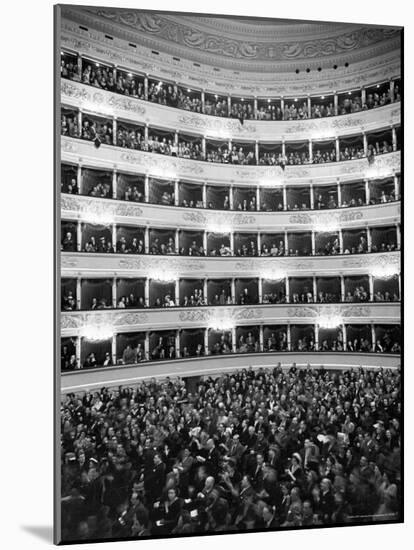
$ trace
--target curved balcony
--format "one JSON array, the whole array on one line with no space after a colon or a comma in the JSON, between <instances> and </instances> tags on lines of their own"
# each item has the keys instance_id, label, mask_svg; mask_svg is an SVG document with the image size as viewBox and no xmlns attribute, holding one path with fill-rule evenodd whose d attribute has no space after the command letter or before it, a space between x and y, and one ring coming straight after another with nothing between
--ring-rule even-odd
<instances>
[{"instance_id":1,"label":"curved balcony","mask_svg":"<svg viewBox=\"0 0 414 550\"><path fill-rule=\"evenodd\" d=\"M115 64L126 73L130 71L134 77L147 75L157 81L177 83L185 88L193 88L225 96L252 97L297 97L305 88L310 95L327 95L333 92L333 88L339 91L357 90L360 94L362 87L368 88L374 84L399 77L401 73L400 36L396 35L389 50L382 48L380 61L375 47L370 49L372 57L356 61L347 68L321 72L314 70L307 74L303 63L301 74L296 74L292 71L286 72L274 58L274 69L270 72L259 62L253 71L251 65L242 80L234 71L243 72L246 66L236 57L228 57L228 68L221 67L219 72L208 62L200 65L180 54L178 61L172 52L157 51L155 56L146 39L131 42L127 38L112 34L110 41L107 36L109 29L107 23L98 28L95 15L83 12L81 17L69 6L64 6L62 22L61 42L62 48L77 56L82 56L88 61L114 67ZM295 60L289 57L289 67ZM320 47L319 41L315 46L317 51ZM313 62L316 69L317 56ZM352 34L351 43L356 39ZM274 74L279 75L275 81Z\"/></svg>"},{"instance_id":2,"label":"curved balcony","mask_svg":"<svg viewBox=\"0 0 414 550\"><path fill-rule=\"evenodd\" d=\"M331 182L340 179L340 181L351 181L357 178L366 179L388 177L400 171L401 161L400 151L379 155L373 164L369 164L367 159L350 160L343 162L333 162L325 164L309 164L297 166L286 166L285 170L278 166L245 166L203 162L127 149L103 144L97 149L92 142L70 137L61 136L61 161L88 166L88 167L146 174L161 178L222 183L229 185L237 183L237 186L299 184L306 182Z\"/></svg>"},{"instance_id":3,"label":"curved balcony","mask_svg":"<svg viewBox=\"0 0 414 550\"><path fill-rule=\"evenodd\" d=\"M66 277L77 277L80 272L83 276L92 275L100 276L113 275L131 277L146 277L150 274L174 273L174 277L234 277L234 273L241 273L247 277L262 277L264 273L272 272L277 265L277 271L283 271L291 276L298 275L317 275L344 274L351 275L366 274L379 269L387 273L392 271L398 274L400 267L400 251L395 252L354 255L306 257L264 257L250 258L228 257L207 257L142 255L138 256L128 255L73 252L62 252L61 257L61 264L62 274Z\"/></svg>"},{"instance_id":4,"label":"curved balcony","mask_svg":"<svg viewBox=\"0 0 414 550\"><path fill-rule=\"evenodd\" d=\"M219 227L223 225L230 228L234 231L283 231L287 230L308 231L321 226L341 228L349 228L378 225L392 225L400 222L401 211L401 205L399 201L369 206L341 209L317 211L289 211L267 212L258 211L232 212L203 209L192 209L174 206L166 206L144 203L135 203L76 195L61 195L61 202L62 219L66 219L86 221L97 216L101 216L113 223L123 223L141 226L158 227L178 227L182 229L201 229Z\"/></svg>"},{"instance_id":5,"label":"curved balcony","mask_svg":"<svg viewBox=\"0 0 414 550\"><path fill-rule=\"evenodd\" d=\"M61 99L63 104L88 112L117 118L140 124L148 123L166 128L172 128L178 132L194 134L209 138L221 140L251 141L268 142L324 140L341 136L345 137L359 133L400 125L401 117L401 108L399 103L394 103L378 108L335 117L286 121L272 121L246 120L242 125L238 119L216 117L182 110L99 89L77 82L61 79Z\"/></svg>"},{"instance_id":6,"label":"curved balcony","mask_svg":"<svg viewBox=\"0 0 414 550\"><path fill-rule=\"evenodd\" d=\"M298 324L313 324L321 318L330 317L340 317L344 323L370 324L374 322L389 324L400 324L400 305L396 303L356 303L351 304L310 304L300 305L296 304L249 306L175 308L144 310L105 310L85 312L81 311L61 312L61 336L80 336L88 326L110 325L118 333L168 329L172 327L189 328L193 327L204 328L218 323L229 322L235 323L239 326L257 324L280 325L289 323Z\"/></svg>"},{"instance_id":7,"label":"curved balcony","mask_svg":"<svg viewBox=\"0 0 414 550\"><path fill-rule=\"evenodd\" d=\"M115 386L131 384L154 377L182 377L215 375L228 371L244 368L274 367L280 362L282 367L290 367L294 362L299 367L305 367L309 365L318 369L322 364L325 368L335 369L356 368L399 368L402 359L398 356L381 354L339 353L285 353L261 353L246 355L237 354L224 356L220 356L220 363L217 367L217 356L211 356L188 359L179 359L145 364L111 367L62 373L61 382L61 389L62 393L93 390L94 388Z\"/></svg>"}]
</instances>

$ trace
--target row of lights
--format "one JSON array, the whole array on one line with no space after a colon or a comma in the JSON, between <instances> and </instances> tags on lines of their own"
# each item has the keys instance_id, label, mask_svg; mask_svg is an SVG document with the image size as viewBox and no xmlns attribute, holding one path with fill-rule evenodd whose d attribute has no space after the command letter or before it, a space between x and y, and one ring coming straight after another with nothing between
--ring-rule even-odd
<instances>
[{"instance_id":1,"label":"row of lights","mask_svg":"<svg viewBox=\"0 0 414 550\"><path fill-rule=\"evenodd\" d=\"M370 269L368 275L372 276L375 279L390 279L396 276L400 273L397 264L391 264L383 266L375 266ZM175 271L161 270L157 269L148 273L148 278L155 281L162 282L175 282L179 277L179 273ZM288 277L288 273L275 267L276 268L270 268L261 272L258 276L261 279L269 281L281 281Z\"/></svg>"},{"instance_id":2,"label":"row of lights","mask_svg":"<svg viewBox=\"0 0 414 550\"><path fill-rule=\"evenodd\" d=\"M100 341L112 338L116 331L112 325L108 324L101 324L99 325L89 325L84 327L81 332L80 336L90 341ZM334 329L340 326L344 323L344 319L338 315L323 315L325 316L320 316L315 319L315 324L321 328L330 329ZM211 320L208 325L209 329L217 331L228 331L234 329L236 325L233 319L224 317L218 317Z\"/></svg>"},{"instance_id":3,"label":"row of lights","mask_svg":"<svg viewBox=\"0 0 414 550\"><path fill-rule=\"evenodd\" d=\"M128 72L128 77L132 79L133 75L131 72ZM159 81L158 86L159 87L163 86L163 81ZM347 61L344 65L344 66L348 68L349 64ZM99 67L100 65L97 61L94 66ZM322 67L318 67L318 72L322 71ZM296 74L299 74L300 70L296 68ZM188 94L192 91L189 87L187 90ZM333 69L337 69L338 67L339 66L335 65L334 64ZM311 69L307 67L306 72L308 72L309 73ZM219 95L215 94L215 99L217 99ZM377 83L376 88L378 88L381 86ZM61 55L63 56L66 54L63 52L61 52ZM326 97L322 96L321 96L322 101ZM271 99L268 99L268 103L270 103ZM241 98L241 101L244 101L244 98ZM348 92L349 95L351 95L351 92ZM298 102L298 99L293 100Z\"/></svg>"}]
</instances>

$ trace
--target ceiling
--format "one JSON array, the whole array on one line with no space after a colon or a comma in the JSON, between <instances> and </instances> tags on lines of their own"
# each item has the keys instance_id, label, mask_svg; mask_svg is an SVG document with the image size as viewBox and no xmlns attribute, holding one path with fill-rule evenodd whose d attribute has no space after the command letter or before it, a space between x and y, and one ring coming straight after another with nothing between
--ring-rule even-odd
<instances>
[{"instance_id":1,"label":"ceiling","mask_svg":"<svg viewBox=\"0 0 414 550\"><path fill-rule=\"evenodd\" d=\"M322 67L331 68L333 63L363 61L374 57L376 52L385 53L400 49L401 28L338 23L309 22L286 20L208 16L107 8L70 6L71 14L76 10L78 21L84 19L95 28L150 48L195 62L231 70L237 63L237 68L247 71L292 71L292 67L304 68L316 62Z\"/></svg>"}]
</instances>

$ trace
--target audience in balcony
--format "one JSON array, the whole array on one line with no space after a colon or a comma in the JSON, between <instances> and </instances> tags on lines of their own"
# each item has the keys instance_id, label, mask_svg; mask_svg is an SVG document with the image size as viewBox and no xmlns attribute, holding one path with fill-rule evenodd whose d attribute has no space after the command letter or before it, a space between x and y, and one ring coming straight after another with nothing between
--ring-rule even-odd
<instances>
[{"instance_id":1,"label":"audience in balcony","mask_svg":"<svg viewBox=\"0 0 414 550\"><path fill-rule=\"evenodd\" d=\"M327 201L325 201L323 197L320 193L315 199L314 204L314 209L334 209L338 206L333 195L329 195L329 197Z\"/></svg>"},{"instance_id":2,"label":"audience in balcony","mask_svg":"<svg viewBox=\"0 0 414 550\"><path fill-rule=\"evenodd\" d=\"M383 292L379 290L374 293L373 298L374 302L397 302L399 301L399 297L397 293L395 292L385 291Z\"/></svg>"},{"instance_id":3,"label":"audience in balcony","mask_svg":"<svg viewBox=\"0 0 414 550\"><path fill-rule=\"evenodd\" d=\"M344 347L343 343L342 334L341 332L338 332L337 337L333 339L331 343L329 343L327 339L322 340L321 344L319 346L319 351L326 352L340 352L344 351Z\"/></svg>"},{"instance_id":4,"label":"audience in balcony","mask_svg":"<svg viewBox=\"0 0 414 550\"><path fill-rule=\"evenodd\" d=\"M231 294L230 294L225 290L227 289L222 289L219 293L214 295L209 305L216 306L225 305L229 305L233 304L233 300Z\"/></svg>"},{"instance_id":5,"label":"audience in balcony","mask_svg":"<svg viewBox=\"0 0 414 550\"><path fill-rule=\"evenodd\" d=\"M333 162L337 160L336 155L336 151L333 147L330 151L326 151L322 152L319 149L315 149L317 150L313 152L313 158L312 162L315 164L321 164L326 163Z\"/></svg>"},{"instance_id":6,"label":"audience in balcony","mask_svg":"<svg viewBox=\"0 0 414 550\"><path fill-rule=\"evenodd\" d=\"M84 251L90 253L112 253L113 251L112 243L109 239L108 241L105 236L102 236L97 239L92 235L86 244L85 243Z\"/></svg>"},{"instance_id":7,"label":"audience in balcony","mask_svg":"<svg viewBox=\"0 0 414 550\"><path fill-rule=\"evenodd\" d=\"M358 147L356 146L350 146L340 150L339 157L340 162L350 160L361 159L365 157L365 152L363 146Z\"/></svg>"},{"instance_id":8,"label":"audience in balcony","mask_svg":"<svg viewBox=\"0 0 414 550\"><path fill-rule=\"evenodd\" d=\"M269 100L266 106L260 106L257 111L257 119L259 120L274 121L278 121L283 120L283 113L280 107L273 104Z\"/></svg>"},{"instance_id":9,"label":"audience in balcony","mask_svg":"<svg viewBox=\"0 0 414 550\"><path fill-rule=\"evenodd\" d=\"M193 199L189 200L183 199L181 203L181 206L187 208L203 208L204 206L203 201L201 200L194 201Z\"/></svg>"},{"instance_id":10,"label":"audience in balcony","mask_svg":"<svg viewBox=\"0 0 414 550\"><path fill-rule=\"evenodd\" d=\"M360 96L353 96L355 97L347 96L343 100L338 102L338 114L343 115L361 111L363 109L362 104L362 100Z\"/></svg>"},{"instance_id":11,"label":"audience in balcony","mask_svg":"<svg viewBox=\"0 0 414 550\"><path fill-rule=\"evenodd\" d=\"M365 287L361 285L356 287L355 288L353 292L349 291L346 292L345 298L345 302L366 302L370 300L369 294Z\"/></svg>"},{"instance_id":12,"label":"audience in balcony","mask_svg":"<svg viewBox=\"0 0 414 550\"><path fill-rule=\"evenodd\" d=\"M104 144L113 145L114 141L112 127L112 122L104 120L100 121L91 120L84 118L82 122L81 136L80 137L85 140L92 141L97 145Z\"/></svg>"},{"instance_id":13,"label":"audience in balcony","mask_svg":"<svg viewBox=\"0 0 414 550\"><path fill-rule=\"evenodd\" d=\"M284 241L280 240L278 244L278 246L274 241L272 244L270 248L270 250L267 245L263 244L261 248L261 252L260 255L263 256L281 256L285 255L285 245Z\"/></svg>"},{"instance_id":14,"label":"audience in balcony","mask_svg":"<svg viewBox=\"0 0 414 550\"><path fill-rule=\"evenodd\" d=\"M123 351L122 356L121 362L123 365L136 364L144 360L145 358L145 352L143 348L141 343L138 343L136 347L131 346L133 345L128 344Z\"/></svg>"},{"instance_id":15,"label":"audience in balcony","mask_svg":"<svg viewBox=\"0 0 414 550\"><path fill-rule=\"evenodd\" d=\"M392 144L389 144L385 139L382 143L378 142L378 141L373 144L368 144L368 155L367 153L368 159L369 159L382 154L391 153L393 150Z\"/></svg>"},{"instance_id":16,"label":"audience in balcony","mask_svg":"<svg viewBox=\"0 0 414 550\"><path fill-rule=\"evenodd\" d=\"M221 243L221 245L214 248L210 248L209 252L209 256L219 256L224 257L233 255L231 248L223 243Z\"/></svg>"},{"instance_id":17,"label":"audience in balcony","mask_svg":"<svg viewBox=\"0 0 414 550\"><path fill-rule=\"evenodd\" d=\"M172 294L168 293L162 297L157 297L152 307L159 308L164 308L175 307L175 301L171 295Z\"/></svg>"},{"instance_id":18,"label":"audience in balcony","mask_svg":"<svg viewBox=\"0 0 414 550\"><path fill-rule=\"evenodd\" d=\"M301 292L293 292L291 298L291 302L294 303L313 303L314 299L314 297L313 292L308 288L310 287L304 286Z\"/></svg>"},{"instance_id":19,"label":"audience in balcony","mask_svg":"<svg viewBox=\"0 0 414 550\"><path fill-rule=\"evenodd\" d=\"M110 120L95 120L84 116L80 133L78 126L78 118L76 114L62 113L61 122L61 133L66 136L77 137L94 142L97 147L103 144L111 145L115 144L119 147L172 156L208 162L241 165L256 165L257 161L254 151L247 147L232 145L230 149L226 144L215 148L207 144L206 152L203 151L201 137L193 141L181 139L176 142L173 137L161 137L156 134L150 134L146 140L143 127L129 128L119 125L115 140L113 134L113 126ZM338 160L335 147L328 151L322 151L314 144L312 162L309 157L309 151L289 151L285 154L272 152L259 152L258 165L277 165L282 167L307 164L311 162L315 164L321 163L359 159L366 157L372 162L376 155L393 152L393 146L385 140L367 144L367 156L362 145L347 146L340 149Z\"/></svg>"},{"instance_id":20,"label":"audience in balcony","mask_svg":"<svg viewBox=\"0 0 414 550\"><path fill-rule=\"evenodd\" d=\"M316 297L316 301L320 303L335 303L340 302L340 295L337 293L325 291L318 291Z\"/></svg>"},{"instance_id":21,"label":"audience in balcony","mask_svg":"<svg viewBox=\"0 0 414 550\"><path fill-rule=\"evenodd\" d=\"M305 119L309 118L309 114L307 102L305 101L298 105L296 101L289 104L286 100L283 113L283 120L287 121L292 120L298 120Z\"/></svg>"},{"instance_id":22,"label":"audience in balcony","mask_svg":"<svg viewBox=\"0 0 414 550\"><path fill-rule=\"evenodd\" d=\"M271 335L264 344L264 351L270 352L279 351L286 351L288 348L287 335L285 331L279 331L277 337L273 331Z\"/></svg>"},{"instance_id":23,"label":"audience in balcony","mask_svg":"<svg viewBox=\"0 0 414 550\"><path fill-rule=\"evenodd\" d=\"M78 187L76 178L71 178L71 180L67 183L65 184L62 180L61 185L61 193L72 194L77 194L79 193L79 189Z\"/></svg>"},{"instance_id":24,"label":"audience in balcony","mask_svg":"<svg viewBox=\"0 0 414 550\"><path fill-rule=\"evenodd\" d=\"M383 337L376 339L374 347L374 353L393 353L400 354L401 350L400 343L394 339L392 337L388 331L386 331Z\"/></svg>"},{"instance_id":25,"label":"audience in balcony","mask_svg":"<svg viewBox=\"0 0 414 550\"><path fill-rule=\"evenodd\" d=\"M291 346L293 351L304 352L310 352L315 351L315 344L313 336L305 336L301 338L296 339L298 340L293 342L292 342Z\"/></svg>"},{"instance_id":26,"label":"audience in balcony","mask_svg":"<svg viewBox=\"0 0 414 550\"><path fill-rule=\"evenodd\" d=\"M327 240L327 242L316 250L316 255L336 255L340 253L340 245L338 236Z\"/></svg>"},{"instance_id":27,"label":"audience in balcony","mask_svg":"<svg viewBox=\"0 0 414 550\"><path fill-rule=\"evenodd\" d=\"M242 101L238 102L233 99L231 102L231 106L230 117L232 118L236 118L240 120L244 120L246 119L251 120L256 118L255 115L253 106L249 103L242 102Z\"/></svg>"},{"instance_id":28,"label":"audience in balcony","mask_svg":"<svg viewBox=\"0 0 414 550\"><path fill-rule=\"evenodd\" d=\"M125 191L123 199L126 201L139 202L144 202L145 198L143 193L138 190L137 186L128 186Z\"/></svg>"},{"instance_id":29,"label":"audience in balcony","mask_svg":"<svg viewBox=\"0 0 414 550\"><path fill-rule=\"evenodd\" d=\"M284 293L285 292L280 291L278 292L268 292L263 294L262 301L263 304L278 304L285 303L286 301L286 297Z\"/></svg>"},{"instance_id":30,"label":"audience in balcony","mask_svg":"<svg viewBox=\"0 0 414 550\"><path fill-rule=\"evenodd\" d=\"M159 255L173 255L177 253L174 240L172 237L165 238L162 242L160 238L156 237L150 242L150 254Z\"/></svg>"},{"instance_id":31,"label":"audience in balcony","mask_svg":"<svg viewBox=\"0 0 414 550\"><path fill-rule=\"evenodd\" d=\"M360 197L356 198L358 199L352 198L348 201L347 200L343 200L341 206L342 208L355 207L361 207L365 205L365 204L364 200ZM373 203L371 204L376 204L374 203Z\"/></svg>"},{"instance_id":32,"label":"audience in balcony","mask_svg":"<svg viewBox=\"0 0 414 550\"><path fill-rule=\"evenodd\" d=\"M75 240L75 239L71 231L67 231L61 242L61 251L70 252L74 252L77 250L77 246Z\"/></svg>"},{"instance_id":33,"label":"audience in balcony","mask_svg":"<svg viewBox=\"0 0 414 550\"><path fill-rule=\"evenodd\" d=\"M61 368L62 372L65 371L70 371L77 370L79 367L74 350L74 346L71 346L72 350L68 345L63 345L61 351Z\"/></svg>"},{"instance_id":34,"label":"audience in balcony","mask_svg":"<svg viewBox=\"0 0 414 550\"><path fill-rule=\"evenodd\" d=\"M183 297L181 306L185 307L194 307L207 305L207 302L204 296L203 291L201 288L199 289L194 289L194 292L190 296L186 295Z\"/></svg>"},{"instance_id":35,"label":"audience in balcony","mask_svg":"<svg viewBox=\"0 0 414 550\"><path fill-rule=\"evenodd\" d=\"M144 254L145 250L144 241L134 236L129 243L126 238L122 236L116 243L116 252L122 254Z\"/></svg>"},{"instance_id":36,"label":"audience in balcony","mask_svg":"<svg viewBox=\"0 0 414 550\"><path fill-rule=\"evenodd\" d=\"M215 342L213 346L210 350L211 355L223 354L227 354L232 353L232 347L230 339L227 333L223 333L220 337L219 341Z\"/></svg>"},{"instance_id":37,"label":"audience in balcony","mask_svg":"<svg viewBox=\"0 0 414 550\"><path fill-rule=\"evenodd\" d=\"M396 243L394 242L389 242L387 243L383 242L379 244L373 243L372 242L371 248L371 252L375 253L376 252L389 252L394 251L399 249Z\"/></svg>"},{"instance_id":38,"label":"audience in balcony","mask_svg":"<svg viewBox=\"0 0 414 550\"><path fill-rule=\"evenodd\" d=\"M112 194L111 187L109 183L99 183L95 185L94 185L90 191L89 196L101 198L111 198Z\"/></svg>"},{"instance_id":39,"label":"audience in balcony","mask_svg":"<svg viewBox=\"0 0 414 550\"><path fill-rule=\"evenodd\" d=\"M183 247L181 247L179 253L181 254L179 255L198 256L205 256L205 252L204 247L200 245L199 247L196 242L197 241L193 241L191 245L187 248Z\"/></svg>"},{"instance_id":40,"label":"audience in balcony","mask_svg":"<svg viewBox=\"0 0 414 550\"><path fill-rule=\"evenodd\" d=\"M167 337L159 337L158 343L154 347L151 352L151 357L153 360L172 359L176 358L175 337L173 336L169 336Z\"/></svg>"},{"instance_id":41,"label":"audience in balcony","mask_svg":"<svg viewBox=\"0 0 414 550\"><path fill-rule=\"evenodd\" d=\"M246 337L244 335L240 335L237 343L236 350L237 353L256 353L260 351L260 347L259 342L250 331L249 331Z\"/></svg>"},{"instance_id":42,"label":"audience in balcony","mask_svg":"<svg viewBox=\"0 0 414 550\"><path fill-rule=\"evenodd\" d=\"M256 211L257 209L256 198L257 197L253 196L249 199L244 199L241 201L237 203L236 209L240 211Z\"/></svg>"},{"instance_id":43,"label":"audience in balcony","mask_svg":"<svg viewBox=\"0 0 414 550\"><path fill-rule=\"evenodd\" d=\"M291 152L287 154L287 159L286 164L289 165L300 165L307 164L310 162L309 158L309 154L304 152L301 153L297 152ZM283 167L283 164L280 165Z\"/></svg>"},{"instance_id":44,"label":"audience in balcony","mask_svg":"<svg viewBox=\"0 0 414 550\"><path fill-rule=\"evenodd\" d=\"M288 160L287 156L280 153L279 154L273 153L266 152L262 153L259 153L259 165L280 166L284 169L284 167L288 164Z\"/></svg>"},{"instance_id":45,"label":"audience in balcony","mask_svg":"<svg viewBox=\"0 0 414 550\"><path fill-rule=\"evenodd\" d=\"M145 300L143 296L136 297L133 293L121 296L117 304L117 308L124 309L140 309L145 308Z\"/></svg>"},{"instance_id":46,"label":"audience in balcony","mask_svg":"<svg viewBox=\"0 0 414 550\"><path fill-rule=\"evenodd\" d=\"M80 137L80 133L78 123L78 118L76 114L63 114L62 112L61 119L61 133L63 136L76 137Z\"/></svg>"},{"instance_id":47,"label":"audience in balcony","mask_svg":"<svg viewBox=\"0 0 414 550\"><path fill-rule=\"evenodd\" d=\"M89 309L93 310L97 310L108 309L112 307L112 305L108 303L106 298L101 298L99 299L95 297L93 297L91 301L91 304Z\"/></svg>"},{"instance_id":48,"label":"audience in balcony","mask_svg":"<svg viewBox=\"0 0 414 550\"><path fill-rule=\"evenodd\" d=\"M215 101L206 98L205 101L205 111L204 109L205 114L210 115L221 117L228 117L228 105L226 99L220 99L215 95Z\"/></svg>"},{"instance_id":49,"label":"audience in balcony","mask_svg":"<svg viewBox=\"0 0 414 550\"><path fill-rule=\"evenodd\" d=\"M65 294L64 295L63 294L61 307L62 311L73 311L77 309L77 304L76 299L72 291L70 290Z\"/></svg>"},{"instance_id":50,"label":"audience in balcony","mask_svg":"<svg viewBox=\"0 0 414 550\"><path fill-rule=\"evenodd\" d=\"M248 289L249 288L245 288L240 292L239 297L237 303L240 305L250 305L256 302L257 304L257 299L254 299Z\"/></svg>"},{"instance_id":51,"label":"audience in balcony","mask_svg":"<svg viewBox=\"0 0 414 550\"><path fill-rule=\"evenodd\" d=\"M366 237L362 235L359 239L357 246L344 246L343 254L356 254L367 253L368 251L368 244L367 239Z\"/></svg>"},{"instance_id":52,"label":"audience in balcony","mask_svg":"<svg viewBox=\"0 0 414 550\"><path fill-rule=\"evenodd\" d=\"M240 247L236 249L236 256L257 256L257 252L256 243L255 241L250 241L249 245L244 244Z\"/></svg>"}]
</instances>

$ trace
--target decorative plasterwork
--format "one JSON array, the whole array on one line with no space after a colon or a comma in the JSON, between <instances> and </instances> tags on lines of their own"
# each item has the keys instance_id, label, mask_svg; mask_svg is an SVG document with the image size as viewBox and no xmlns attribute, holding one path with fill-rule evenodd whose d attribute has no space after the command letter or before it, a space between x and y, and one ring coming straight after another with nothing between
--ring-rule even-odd
<instances>
[{"instance_id":1,"label":"decorative plasterwork","mask_svg":"<svg viewBox=\"0 0 414 550\"><path fill-rule=\"evenodd\" d=\"M130 40L142 45L183 57L190 60L222 67L228 67L230 61L236 62L246 71L258 69L251 64L260 64L261 70L269 71L289 62L299 62L316 60L322 62L327 59L337 58L344 54L359 60L370 58L376 50L389 51L399 46L400 34L399 29L327 23L312 24L275 21L273 28L268 20L258 20L255 27L230 18L223 20L219 28L212 24L213 18L206 16L195 19L186 15L173 15L161 13L105 8L64 9L64 14L99 30L109 32L114 36ZM291 30L289 34L283 32L284 27Z\"/></svg>"},{"instance_id":2,"label":"decorative plasterwork","mask_svg":"<svg viewBox=\"0 0 414 550\"><path fill-rule=\"evenodd\" d=\"M214 93L254 96L271 97L282 95L293 97L303 94L326 94L334 90L345 91L396 77L400 75L400 43L399 39L379 43L365 49L367 59L363 62L358 55L359 50L347 51L345 60L349 62L349 67L345 68L341 59L345 54L336 55L322 59L308 57L306 60L261 63L256 60L250 63L250 71L244 73L241 80L239 72L244 70L246 64L241 59L220 57L229 67L222 67L217 73L217 56L212 56L196 66L193 61L180 54L178 59L170 48L166 54L144 36L141 44L136 42L134 32L125 32L123 38L116 36L114 25L108 20L101 25L104 30L97 30L97 20L94 15L65 7L65 16L62 20L62 31L61 40L62 46L99 60L124 67L132 71L143 72L167 81L176 81L185 86L201 88ZM299 75L293 73L296 67L303 69ZM320 66L324 65L324 70L320 72L313 70ZM303 71L308 67L313 68L309 74ZM337 71L330 68L335 64L339 64ZM87 26L90 30L81 29L78 25ZM105 38L107 33L112 34L112 39ZM158 56L151 53L154 49L158 50ZM135 41L134 50L128 45Z\"/></svg>"},{"instance_id":3,"label":"decorative plasterwork","mask_svg":"<svg viewBox=\"0 0 414 550\"><path fill-rule=\"evenodd\" d=\"M395 323L400 322L400 304L372 304L366 305L343 304L337 305L261 306L244 307L240 306L199 308L193 309L171 308L164 310L156 310L121 312L117 310L109 310L97 312L61 312L61 330L64 335L82 335L84 328L101 326L111 327L114 333L134 330L138 331L200 327L218 327L224 323L230 326L255 324L312 323L318 323L318 319L329 318L339 318L345 323L355 322L359 323L364 322L369 323L373 321Z\"/></svg>"},{"instance_id":4,"label":"decorative plasterwork","mask_svg":"<svg viewBox=\"0 0 414 550\"><path fill-rule=\"evenodd\" d=\"M381 254L376 254L332 256L276 258L266 257L243 259L232 257L217 258L213 257L200 258L192 257L153 256L153 255L133 257L108 254L61 253L61 267L63 276L68 277L87 276L102 277L106 276L129 277L152 277L165 272L175 278L203 278L207 277L222 278L233 278L235 273L245 277L269 277L275 272L282 277L287 276L329 276L367 274L374 270L381 270L385 272L398 272L400 268L400 251Z\"/></svg>"},{"instance_id":5,"label":"decorative plasterwork","mask_svg":"<svg viewBox=\"0 0 414 550\"><path fill-rule=\"evenodd\" d=\"M181 259L170 257L166 258L162 258L158 256L146 257L148 258L141 257L137 259L118 259L118 267L122 270L140 270L144 271L149 270L154 270L154 268L160 272L168 271L170 273L180 273L181 270L194 272L198 271L202 271L206 269L206 263L202 261L189 262L182 258Z\"/></svg>"},{"instance_id":6,"label":"decorative plasterwork","mask_svg":"<svg viewBox=\"0 0 414 550\"><path fill-rule=\"evenodd\" d=\"M361 227L368 225L388 225L400 222L400 203L387 203L355 209L348 209L325 211L293 212L257 212L253 215L249 214L222 212L211 210L191 210L174 206L168 207L146 203L135 204L129 202L62 194L61 199L61 216L63 220L81 220L86 222L107 224L114 223L121 224L126 223L138 226L145 226L163 228L197 229L215 232L219 229L226 230L241 231L264 232L291 230L314 230Z\"/></svg>"},{"instance_id":7,"label":"decorative plasterwork","mask_svg":"<svg viewBox=\"0 0 414 550\"><path fill-rule=\"evenodd\" d=\"M92 167L113 169L116 165L117 170L151 175L159 178L176 179L243 185L250 185L273 184L277 185L308 182L312 180L315 185L319 182L331 182L339 178L343 181L352 180L356 178L378 178L391 176L396 172L400 172L400 152L391 153L377 156L373 164L369 164L366 159L298 166L287 166L283 172L280 167L248 166L242 168L235 165L204 162L180 158L175 158L154 153L147 153L140 151L132 151L102 144L98 150L92 142L71 138L61 137L62 162L74 162Z\"/></svg>"},{"instance_id":8,"label":"decorative plasterwork","mask_svg":"<svg viewBox=\"0 0 414 550\"><path fill-rule=\"evenodd\" d=\"M246 121L242 125L238 119L221 118L195 113L189 113L185 111L133 98L127 98L121 95L102 90L83 84L61 79L61 98L64 105L106 116L124 118L142 125L147 123L159 125L161 120L164 128L174 131L193 133L203 137L225 140L231 139L244 141L275 142L301 140L317 140L328 139L352 134L372 131L400 124L401 114L400 104L391 104L378 109L334 117L299 121Z\"/></svg>"},{"instance_id":9,"label":"decorative plasterwork","mask_svg":"<svg viewBox=\"0 0 414 550\"><path fill-rule=\"evenodd\" d=\"M305 305L306 306L289 307L288 312L289 317L304 317L308 318L329 317L340 317L344 318L353 317L362 317L369 318L373 316L375 317L375 306L373 312L371 306L341 305L313 305L315 306Z\"/></svg>"},{"instance_id":10,"label":"decorative plasterwork","mask_svg":"<svg viewBox=\"0 0 414 550\"><path fill-rule=\"evenodd\" d=\"M84 217L93 217L93 219L103 219L103 220L117 216L124 217L140 217L144 214L142 208L134 204L122 202L115 202L85 197L71 196L63 194L61 196L61 209L64 211L76 212L80 218Z\"/></svg>"}]
</instances>

